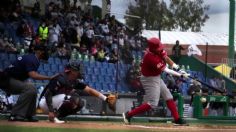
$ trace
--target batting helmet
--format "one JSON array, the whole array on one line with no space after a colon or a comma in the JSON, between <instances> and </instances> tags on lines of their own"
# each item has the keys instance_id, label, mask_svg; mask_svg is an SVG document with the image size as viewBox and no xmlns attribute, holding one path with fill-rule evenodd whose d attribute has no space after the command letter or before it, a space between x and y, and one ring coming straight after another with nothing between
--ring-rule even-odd
<instances>
[{"instance_id":1,"label":"batting helmet","mask_svg":"<svg viewBox=\"0 0 236 132\"><path fill-rule=\"evenodd\" d=\"M150 50L153 49L151 50L155 49L159 49L159 50L163 49L163 45L159 39L154 37L152 38L151 38L147 40L148 46Z\"/></svg>"}]
</instances>

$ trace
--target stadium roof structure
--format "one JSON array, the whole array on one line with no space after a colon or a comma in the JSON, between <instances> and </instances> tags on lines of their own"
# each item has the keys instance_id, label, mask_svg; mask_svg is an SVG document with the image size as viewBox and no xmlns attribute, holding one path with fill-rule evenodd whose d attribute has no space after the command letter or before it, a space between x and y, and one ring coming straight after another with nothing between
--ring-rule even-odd
<instances>
[{"instance_id":1,"label":"stadium roof structure","mask_svg":"<svg viewBox=\"0 0 236 132\"><path fill-rule=\"evenodd\" d=\"M176 40L179 40L182 45L196 44L197 45L206 45L207 42L208 44L209 45L215 45L224 46L228 46L228 36L227 34L219 33L212 33L194 32L186 32L168 31L161 31L161 39L162 43L167 44L175 44ZM159 31L147 30L143 30L142 32L142 36L148 38L155 37L159 38ZM234 38L235 38L234 42L236 45L236 34Z\"/></svg>"}]
</instances>

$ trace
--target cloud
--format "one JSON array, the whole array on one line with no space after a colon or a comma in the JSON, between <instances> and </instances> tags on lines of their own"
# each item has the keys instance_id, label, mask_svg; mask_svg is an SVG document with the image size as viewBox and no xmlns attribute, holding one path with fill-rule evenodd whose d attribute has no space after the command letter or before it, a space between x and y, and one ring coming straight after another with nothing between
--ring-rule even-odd
<instances>
[{"instance_id":1,"label":"cloud","mask_svg":"<svg viewBox=\"0 0 236 132\"><path fill-rule=\"evenodd\" d=\"M210 9L208 10L207 14L215 14L229 12L229 0L204 0L204 4L206 5L210 5Z\"/></svg>"}]
</instances>

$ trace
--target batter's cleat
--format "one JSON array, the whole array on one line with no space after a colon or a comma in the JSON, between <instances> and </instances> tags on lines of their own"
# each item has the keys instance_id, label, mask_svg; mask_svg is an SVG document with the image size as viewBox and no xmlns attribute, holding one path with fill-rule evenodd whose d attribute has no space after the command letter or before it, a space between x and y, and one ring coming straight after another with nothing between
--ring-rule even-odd
<instances>
[{"instance_id":1,"label":"batter's cleat","mask_svg":"<svg viewBox=\"0 0 236 132\"><path fill-rule=\"evenodd\" d=\"M54 119L54 123L61 124L65 123L65 121L61 120L59 120L56 116Z\"/></svg>"},{"instance_id":2,"label":"batter's cleat","mask_svg":"<svg viewBox=\"0 0 236 132\"><path fill-rule=\"evenodd\" d=\"M130 122L131 118L127 116L127 114L128 112L124 113L122 113L124 123L128 125L130 124Z\"/></svg>"},{"instance_id":3,"label":"batter's cleat","mask_svg":"<svg viewBox=\"0 0 236 132\"><path fill-rule=\"evenodd\" d=\"M185 120L182 118L177 119L179 120L174 121L174 125L177 126L188 126L190 124L187 124Z\"/></svg>"},{"instance_id":4,"label":"batter's cleat","mask_svg":"<svg viewBox=\"0 0 236 132\"><path fill-rule=\"evenodd\" d=\"M9 121L23 121L21 122L25 121L25 118L21 116L17 116L11 115L10 116L8 120Z\"/></svg>"}]
</instances>

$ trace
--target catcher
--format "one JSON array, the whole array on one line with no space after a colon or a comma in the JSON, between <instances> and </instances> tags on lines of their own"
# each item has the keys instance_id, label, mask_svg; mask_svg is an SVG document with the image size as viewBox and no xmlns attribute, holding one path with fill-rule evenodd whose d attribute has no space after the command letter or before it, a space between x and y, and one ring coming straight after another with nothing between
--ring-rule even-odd
<instances>
[{"instance_id":1,"label":"catcher","mask_svg":"<svg viewBox=\"0 0 236 132\"><path fill-rule=\"evenodd\" d=\"M41 94L39 98L39 106L43 111L44 113L48 113L48 117L50 122L59 123L64 123L65 121L59 119L61 119L69 115L74 114L83 108L84 104L79 95L77 91L81 90L89 94L90 95L97 97L107 102L108 106L111 110L115 111L115 108L117 96L112 94L106 96L96 90L81 82L77 79L82 79L83 73L82 75L81 68L82 70L81 65L77 62L69 62L65 67L65 68L64 72L59 74L58 76L51 80L50 81Z\"/></svg>"}]
</instances>

